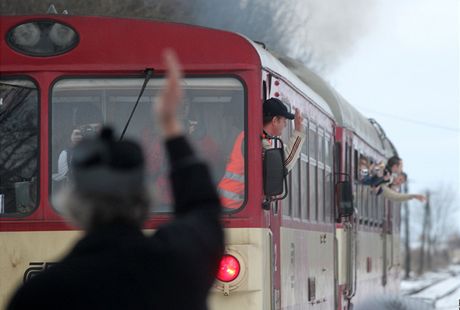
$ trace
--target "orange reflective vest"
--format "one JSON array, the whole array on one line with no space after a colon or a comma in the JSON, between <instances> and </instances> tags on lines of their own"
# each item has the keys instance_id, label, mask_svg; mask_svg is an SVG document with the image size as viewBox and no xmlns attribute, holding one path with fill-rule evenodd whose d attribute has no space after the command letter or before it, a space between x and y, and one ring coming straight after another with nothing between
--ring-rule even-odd
<instances>
[{"instance_id":1,"label":"orange reflective vest","mask_svg":"<svg viewBox=\"0 0 460 310\"><path fill-rule=\"evenodd\" d=\"M236 209L236 208L240 207L244 200L245 179L244 172L244 156L242 153L242 147L244 139L244 131L237 136L227 164L225 173L218 185L218 189L220 196L222 206L226 208Z\"/></svg>"}]
</instances>

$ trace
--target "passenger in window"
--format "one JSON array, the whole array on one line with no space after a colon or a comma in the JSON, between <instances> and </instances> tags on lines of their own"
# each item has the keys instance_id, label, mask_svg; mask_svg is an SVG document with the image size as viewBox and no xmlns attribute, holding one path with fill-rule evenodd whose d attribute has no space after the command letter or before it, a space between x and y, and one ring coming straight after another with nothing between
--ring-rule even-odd
<instances>
[{"instance_id":1,"label":"passenger in window","mask_svg":"<svg viewBox=\"0 0 460 310\"><path fill-rule=\"evenodd\" d=\"M263 126L264 139L262 140L264 149L269 149L273 147L273 142L269 136L280 137L284 129L286 128L288 120L294 120L294 130L290 138L288 144L284 143L285 162L285 166L288 171L292 170L300 156L301 149L306 139L306 135L304 132L302 123L303 118L300 112L296 107L295 114L290 113L282 101L276 98L270 98L264 102L263 109L264 117L263 122Z\"/></svg>"},{"instance_id":2,"label":"passenger in window","mask_svg":"<svg viewBox=\"0 0 460 310\"><path fill-rule=\"evenodd\" d=\"M211 165L213 174L215 180L219 180L223 173L224 165L224 158L221 150L215 140L208 134L208 127L202 110L204 107L200 103L192 102L190 106L186 122L187 133L195 147L198 153L207 159Z\"/></svg>"},{"instance_id":3,"label":"passenger in window","mask_svg":"<svg viewBox=\"0 0 460 310\"><path fill-rule=\"evenodd\" d=\"M384 182L374 186L373 187L374 192L378 195L382 194L386 198L392 201L397 202L404 202L413 199L415 199L421 202L426 201L426 196L419 194L408 194L399 192L401 185L405 183L407 179L407 175L403 172L397 174L393 173L391 178L391 182Z\"/></svg>"},{"instance_id":4,"label":"passenger in window","mask_svg":"<svg viewBox=\"0 0 460 310\"><path fill-rule=\"evenodd\" d=\"M214 140L207 134L207 127L199 103L184 103L184 107L180 113L180 118L186 129L186 133L197 152L202 158L206 158L210 164L213 175L213 179L217 181L223 175L224 162L222 153ZM171 187L169 183L168 168L168 163L164 151L163 144L153 132L150 127L151 134L144 134L142 143L146 152L147 168L150 179L156 190L156 201L158 204L157 210L167 210L172 202L172 198Z\"/></svg>"},{"instance_id":5,"label":"passenger in window","mask_svg":"<svg viewBox=\"0 0 460 310\"><path fill-rule=\"evenodd\" d=\"M156 116L171 166L170 174L175 200L175 218L157 229L155 234L148 236L142 232L141 227L149 212L149 193L145 179L145 164L140 146L133 142L116 140L110 130L104 128L97 138L80 142L75 148L73 161L72 186L61 192L61 206L76 224L84 229L85 234L63 260L26 281L14 295L7 309L173 309L205 310L208 292L212 286L224 246L220 215L221 209L218 196L205 163L196 156L186 137L183 127L176 114L181 101L180 72L174 54L166 54L168 72L166 86L155 105ZM178 293L178 288L185 284L188 288Z\"/></svg>"},{"instance_id":6,"label":"passenger in window","mask_svg":"<svg viewBox=\"0 0 460 310\"><path fill-rule=\"evenodd\" d=\"M380 183L383 177L385 166L384 161L377 164L371 161L370 165L368 158L362 155L360 157L359 176L358 174L359 182L364 185L368 185L373 187Z\"/></svg>"},{"instance_id":7,"label":"passenger in window","mask_svg":"<svg viewBox=\"0 0 460 310\"><path fill-rule=\"evenodd\" d=\"M84 138L94 137L100 130L102 126L103 120L102 114L99 108L92 104L83 104L77 107L75 115L75 125L70 136L70 143L60 154L58 160L58 172L52 175L52 179L58 184L62 184L66 182L70 172L71 163L73 155L73 148Z\"/></svg>"},{"instance_id":8,"label":"passenger in window","mask_svg":"<svg viewBox=\"0 0 460 310\"><path fill-rule=\"evenodd\" d=\"M419 194L407 194L398 192L401 185L407 181L407 173L402 172L396 176L393 180L391 184L382 184L381 187L383 196L388 199L395 202L404 202L413 199L415 199L421 202L425 202L427 198L423 195Z\"/></svg>"},{"instance_id":9,"label":"passenger in window","mask_svg":"<svg viewBox=\"0 0 460 310\"><path fill-rule=\"evenodd\" d=\"M402 173L402 168L403 166L402 159L396 155L395 155L389 158L388 160L384 170L383 176L376 181L377 182L374 182L373 186L378 187L382 184L387 183L385 184L389 184L392 183L394 178L399 174Z\"/></svg>"},{"instance_id":10,"label":"passenger in window","mask_svg":"<svg viewBox=\"0 0 460 310\"><path fill-rule=\"evenodd\" d=\"M274 98L270 98L263 103L263 138L262 143L264 149L272 148L273 139L270 137L280 137L287 124L288 120L294 120L294 131L287 145L285 145L285 166L288 171L292 170L300 155L301 150L306 138L306 134L303 131L302 123L303 119L299 110L295 108L295 114L290 113L287 108L281 100ZM226 167L225 173L218 186L222 204L225 208L234 209L240 207L244 200L245 179L244 170L244 130L237 137L232 149L229 160Z\"/></svg>"},{"instance_id":11,"label":"passenger in window","mask_svg":"<svg viewBox=\"0 0 460 310\"><path fill-rule=\"evenodd\" d=\"M386 182L384 183L391 183L396 176L402 172L402 160L403 159L399 158L396 154L388 159L384 172L383 178Z\"/></svg>"},{"instance_id":12,"label":"passenger in window","mask_svg":"<svg viewBox=\"0 0 460 310\"><path fill-rule=\"evenodd\" d=\"M372 177L370 173L370 167L369 163L368 158L362 155L360 155L359 160L358 179L359 182L365 185L367 185L368 182Z\"/></svg>"}]
</instances>

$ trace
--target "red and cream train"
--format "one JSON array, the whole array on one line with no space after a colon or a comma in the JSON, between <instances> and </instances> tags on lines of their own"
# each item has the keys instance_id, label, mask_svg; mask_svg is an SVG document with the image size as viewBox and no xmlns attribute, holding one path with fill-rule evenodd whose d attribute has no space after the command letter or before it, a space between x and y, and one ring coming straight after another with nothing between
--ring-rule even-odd
<instances>
[{"instance_id":1,"label":"red and cream train","mask_svg":"<svg viewBox=\"0 0 460 310\"><path fill-rule=\"evenodd\" d=\"M352 305L369 296L398 291L400 270L399 247L399 206L374 195L356 180L358 159L361 154L378 161L390 157L395 151L379 126L365 118L317 75L293 60L273 55L261 45L235 33L181 24L129 19L48 15L34 16L2 16L0 20L0 291L0 305L4 305L12 291L18 284L50 266L66 252L81 232L69 225L52 204L51 198L64 179L59 154L70 146L70 135L73 129L95 119L111 124L121 132L134 109L133 117L127 128L126 136L136 139L144 145L152 183L157 189L157 200L145 228L147 233L170 218L170 200L162 176L164 165L151 113L150 104L163 83L164 75L161 54L165 47L173 48L177 52L185 72L183 83L186 96L183 114L184 122L193 120L196 127L191 137L200 153L211 162L216 182L221 178L236 136L244 130L245 198L240 208L224 212L222 219L226 234L227 274L219 274L209 299L210 309L350 309ZM266 195L261 137L263 99L278 97L292 109L297 107L302 112L307 139L297 164L287 177L288 197L277 201ZM138 108L133 108L145 80L147 84ZM177 292L189 288L187 282Z\"/></svg>"}]
</instances>

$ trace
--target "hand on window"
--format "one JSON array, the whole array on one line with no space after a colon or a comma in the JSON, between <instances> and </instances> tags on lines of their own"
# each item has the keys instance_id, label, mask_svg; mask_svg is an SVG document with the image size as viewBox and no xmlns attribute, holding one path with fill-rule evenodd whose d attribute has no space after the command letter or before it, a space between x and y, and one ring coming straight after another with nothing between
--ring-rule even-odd
<instances>
[{"instance_id":1,"label":"hand on window","mask_svg":"<svg viewBox=\"0 0 460 310\"><path fill-rule=\"evenodd\" d=\"M295 117L294 122L295 126L295 130L302 132L303 130L302 124L303 118L301 114L299 109L297 108L295 108Z\"/></svg>"}]
</instances>

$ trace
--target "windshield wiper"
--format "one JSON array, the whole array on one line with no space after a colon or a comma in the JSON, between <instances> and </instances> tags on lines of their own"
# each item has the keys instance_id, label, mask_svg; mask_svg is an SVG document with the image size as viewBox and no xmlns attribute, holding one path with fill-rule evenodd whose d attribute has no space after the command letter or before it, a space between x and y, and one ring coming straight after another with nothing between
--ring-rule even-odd
<instances>
[{"instance_id":1,"label":"windshield wiper","mask_svg":"<svg viewBox=\"0 0 460 310\"><path fill-rule=\"evenodd\" d=\"M128 119L121 135L119 141L122 141L130 122L134 113L143 94L148 82L152 76L154 71L152 68L148 68L144 70L145 76L144 82L138 97L134 106Z\"/></svg>"}]
</instances>

